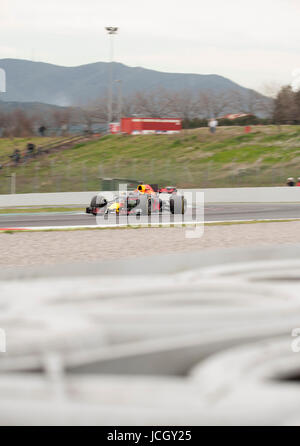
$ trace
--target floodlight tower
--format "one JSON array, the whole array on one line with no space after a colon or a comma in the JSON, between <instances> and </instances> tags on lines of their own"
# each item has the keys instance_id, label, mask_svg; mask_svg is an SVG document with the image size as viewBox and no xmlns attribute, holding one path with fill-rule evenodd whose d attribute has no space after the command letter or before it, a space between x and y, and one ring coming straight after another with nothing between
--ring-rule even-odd
<instances>
[{"instance_id":1,"label":"floodlight tower","mask_svg":"<svg viewBox=\"0 0 300 446\"><path fill-rule=\"evenodd\" d=\"M120 128L119 132L120 130L121 132L121 123L123 103L122 92L122 80L118 79L120 80L115 80L115 82L118 86L118 108L117 112L118 120Z\"/></svg>"},{"instance_id":2,"label":"floodlight tower","mask_svg":"<svg viewBox=\"0 0 300 446\"><path fill-rule=\"evenodd\" d=\"M118 31L118 27L105 27L106 31L108 32L110 43L109 48L110 46L109 53L109 61L110 65L109 70L109 76L108 97L108 101L107 105L108 111L108 133L110 130L110 123L112 119L112 113L113 91L113 62L114 56L113 39L114 35L116 35Z\"/></svg>"}]
</instances>

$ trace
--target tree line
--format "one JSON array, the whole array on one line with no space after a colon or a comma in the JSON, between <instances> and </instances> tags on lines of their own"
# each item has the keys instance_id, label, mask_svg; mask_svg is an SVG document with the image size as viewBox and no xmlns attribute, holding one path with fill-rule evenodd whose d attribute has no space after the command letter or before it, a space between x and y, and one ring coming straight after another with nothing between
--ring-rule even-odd
<instances>
[{"instance_id":1,"label":"tree line","mask_svg":"<svg viewBox=\"0 0 300 446\"><path fill-rule=\"evenodd\" d=\"M117 120L120 114L120 109L123 116L146 116L155 118L170 117L176 117L184 120L205 119L215 118L228 113L244 113L265 116L269 116L272 112L272 106L273 100L262 95L252 90L229 90L225 91L201 90L194 92L187 90L176 91L160 88L149 91L136 92L123 98L115 96L113 103L113 119ZM107 119L107 97L102 97L89 106L98 118L105 120Z\"/></svg>"},{"instance_id":2,"label":"tree line","mask_svg":"<svg viewBox=\"0 0 300 446\"><path fill-rule=\"evenodd\" d=\"M294 91L291 86L283 86L277 95L274 102L274 108L273 119L275 123L282 124L300 124L300 91Z\"/></svg>"},{"instance_id":3,"label":"tree line","mask_svg":"<svg viewBox=\"0 0 300 446\"><path fill-rule=\"evenodd\" d=\"M118 121L121 116L144 116L156 118L175 117L183 119L183 128L193 128L207 126L207 121L212 118L218 118L229 113L244 113L248 115L234 120L224 119L219 119L219 125L249 125L275 123L280 124L300 124L300 91L296 92L289 86L283 86L274 98L266 97L252 90L210 91L211 90L193 92L189 90L174 91L160 88L149 91L136 92L126 96L114 95L113 102L113 120ZM54 129L60 134L63 132L68 133L71 125L78 125L90 132L94 123L103 123L104 128L108 118L107 97L103 96L84 107L50 107L42 110L22 109L17 109L10 111L5 111L2 104L0 111L0 124L1 136L30 136L37 133L37 129L41 126Z\"/></svg>"}]
</instances>

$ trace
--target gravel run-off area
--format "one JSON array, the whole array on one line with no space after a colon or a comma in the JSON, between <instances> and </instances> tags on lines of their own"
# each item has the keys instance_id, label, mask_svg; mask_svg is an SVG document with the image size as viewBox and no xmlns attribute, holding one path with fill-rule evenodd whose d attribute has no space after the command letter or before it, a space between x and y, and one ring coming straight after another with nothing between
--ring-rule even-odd
<instances>
[{"instance_id":1,"label":"gravel run-off area","mask_svg":"<svg viewBox=\"0 0 300 446\"><path fill-rule=\"evenodd\" d=\"M192 229L175 227L167 228L111 229L101 230L63 231L14 233L10 234L4 233L0 234L0 264L7 267L17 266L57 264L88 261L107 260L162 254L177 252L201 251L209 249L286 244L300 243L300 222L284 222L205 226L203 237L197 238L186 238L187 232Z\"/></svg>"}]
</instances>

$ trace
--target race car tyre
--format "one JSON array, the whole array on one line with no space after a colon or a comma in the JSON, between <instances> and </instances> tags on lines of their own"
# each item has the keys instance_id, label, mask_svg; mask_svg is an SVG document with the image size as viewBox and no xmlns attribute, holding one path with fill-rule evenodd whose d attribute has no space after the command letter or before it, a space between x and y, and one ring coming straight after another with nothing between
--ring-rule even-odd
<instances>
[{"instance_id":1,"label":"race car tyre","mask_svg":"<svg viewBox=\"0 0 300 446\"><path fill-rule=\"evenodd\" d=\"M170 212L173 214L185 214L186 202L183 196L177 195L173 195L171 199L170 197Z\"/></svg>"},{"instance_id":2,"label":"race car tyre","mask_svg":"<svg viewBox=\"0 0 300 446\"><path fill-rule=\"evenodd\" d=\"M160 198L159 203L159 213L162 213L163 211L163 202Z\"/></svg>"},{"instance_id":3,"label":"race car tyre","mask_svg":"<svg viewBox=\"0 0 300 446\"><path fill-rule=\"evenodd\" d=\"M96 204L97 196L94 196L91 201L90 207L92 208L96 207Z\"/></svg>"},{"instance_id":4,"label":"race car tyre","mask_svg":"<svg viewBox=\"0 0 300 446\"><path fill-rule=\"evenodd\" d=\"M106 198L100 195L97 195L92 198L90 207L95 208L102 208L107 205L107 201Z\"/></svg>"},{"instance_id":5,"label":"race car tyre","mask_svg":"<svg viewBox=\"0 0 300 446\"><path fill-rule=\"evenodd\" d=\"M151 213L151 199L149 199L147 195L141 195L139 198L139 204L136 206L141 210L141 214L144 215L150 215Z\"/></svg>"}]
</instances>

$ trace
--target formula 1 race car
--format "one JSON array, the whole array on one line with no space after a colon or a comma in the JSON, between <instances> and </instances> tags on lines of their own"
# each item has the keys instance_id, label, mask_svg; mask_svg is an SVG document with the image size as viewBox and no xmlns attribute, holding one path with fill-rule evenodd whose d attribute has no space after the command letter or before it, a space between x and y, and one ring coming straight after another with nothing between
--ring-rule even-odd
<instances>
[{"instance_id":1,"label":"formula 1 race car","mask_svg":"<svg viewBox=\"0 0 300 446\"><path fill-rule=\"evenodd\" d=\"M96 215L103 215L107 218L109 214L126 215L150 215L153 213L161 213L166 210L172 214L184 214L186 210L187 205L183 195L178 194L176 188L169 186L165 188L159 189L154 185L144 184L140 184L135 191L121 193L114 196L112 200L109 200L100 194L92 198L90 206L86 208L86 213ZM167 197L163 195L168 194Z\"/></svg>"}]
</instances>

